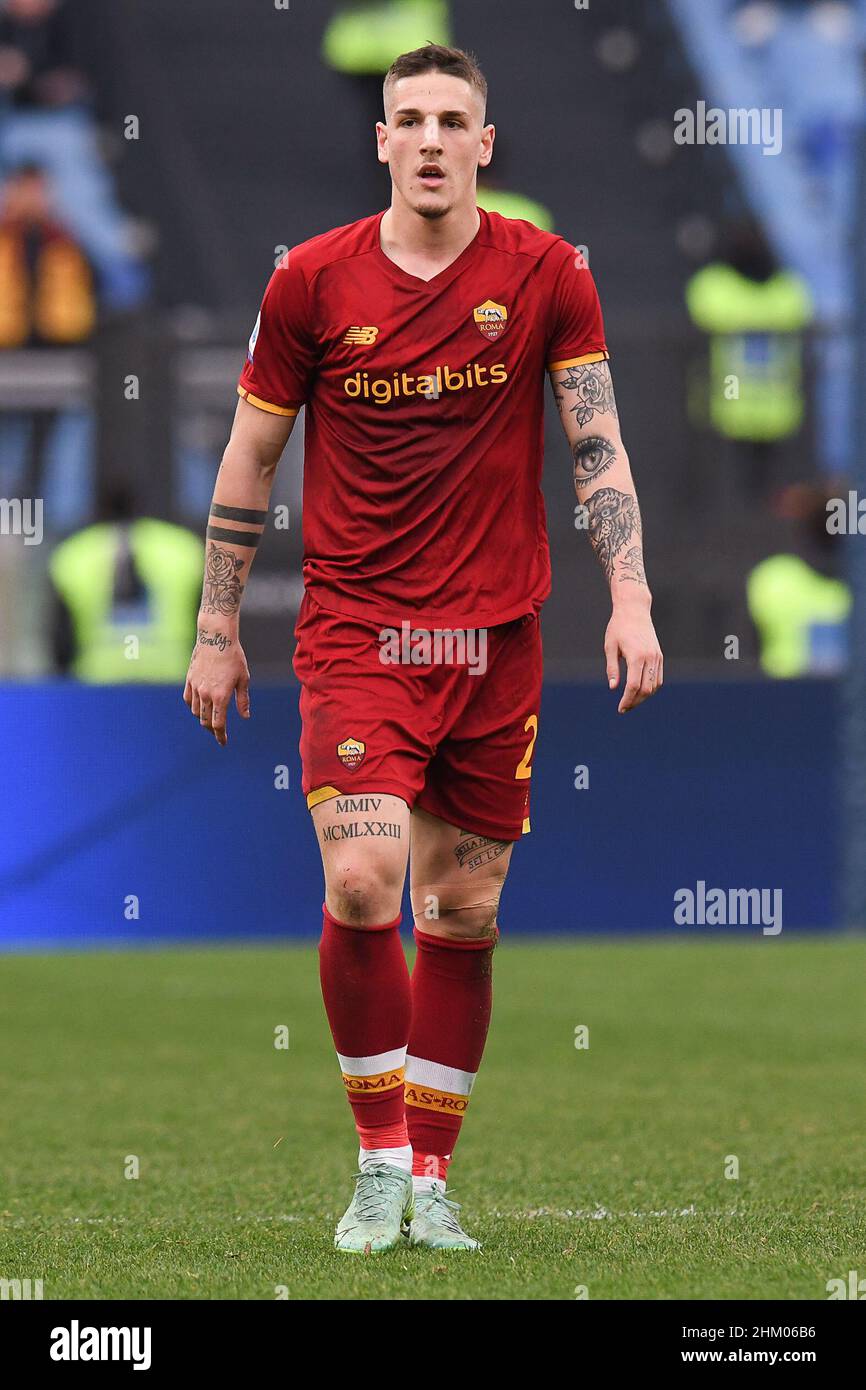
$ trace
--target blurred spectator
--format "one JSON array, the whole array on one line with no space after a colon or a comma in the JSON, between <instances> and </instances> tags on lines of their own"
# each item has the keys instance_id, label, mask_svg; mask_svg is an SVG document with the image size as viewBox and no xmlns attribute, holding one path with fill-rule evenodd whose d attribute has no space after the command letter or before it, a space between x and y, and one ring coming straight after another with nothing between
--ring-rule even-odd
<instances>
[{"instance_id":1,"label":"blurred spectator","mask_svg":"<svg viewBox=\"0 0 866 1390\"><path fill-rule=\"evenodd\" d=\"M49 183L40 169L26 166L15 173L0 190L0 348L21 347L33 341L44 343L76 343L88 338L96 325L96 308L91 272L86 259L53 212Z\"/></svg>"},{"instance_id":2,"label":"blurred spectator","mask_svg":"<svg viewBox=\"0 0 866 1390\"><path fill-rule=\"evenodd\" d=\"M23 164L39 164L51 177L58 209L67 228L86 253L98 273L100 302L108 311L125 311L139 306L148 294L149 274L130 250L128 224L118 204L98 147L88 82L76 58L76 20L74 0L0 0L0 177Z\"/></svg>"},{"instance_id":3,"label":"blurred spectator","mask_svg":"<svg viewBox=\"0 0 866 1390\"><path fill-rule=\"evenodd\" d=\"M96 325L96 306L92 274L85 256L57 217L48 180L40 169L26 165L10 177L0 191L0 349L67 346L88 341ZM51 531L61 532L81 523L93 510L94 424L91 412L80 408L38 412L11 410L0 413L0 485L5 495L38 495L46 501L46 523Z\"/></svg>"},{"instance_id":4,"label":"blurred spectator","mask_svg":"<svg viewBox=\"0 0 866 1390\"><path fill-rule=\"evenodd\" d=\"M835 492L829 484L798 483L783 489L774 502L774 510L781 517L798 524L798 553L780 553L766 558L754 567L747 579L748 607L759 636L761 666L769 676L780 678L838 674L846 665L848 644L847 622L851 607L851 594L847 585L835 577L834 538L827 529L827 502Z\"/></svg>"},{"instance_id":5,"label":"blurred spectator","mask_svg":"<svg viewBox=\"0 0 866 1390\"><path fill-rule=\"evenodd\" d=\"M778 267L759 225L749 217L733 225L720 259L698 271L686 285L686 303L694 324L709 336L708 419L718 434L747 447L754 485L766 480L771 446L799 430L804 417L802 331L811 320L812 308L808 286L798 274Z\"/></svg>"},{"instance_id":6,"label":"blurred spectator","mask_svg":"<svg viewBox=\"0 0 866 1390\"><path fill-rule=\"evenodd\" d=\"M100 504L101 520L58 544L50 559L49 571L54 593L53 649L56 669L93 685L137 682L172 683L183 680L195 638L196 623L203 578L204 544L188 530L153 518L135 518L132 497L122 484L106 488Z\"/></svg>"}]
</instances>

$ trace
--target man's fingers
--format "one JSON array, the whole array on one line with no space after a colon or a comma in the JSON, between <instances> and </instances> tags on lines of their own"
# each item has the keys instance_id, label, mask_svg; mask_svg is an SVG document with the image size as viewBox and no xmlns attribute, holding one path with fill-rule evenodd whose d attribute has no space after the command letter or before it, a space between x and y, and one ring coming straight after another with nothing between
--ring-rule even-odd
<instances>
[{"instance_id":1,"label":"man's fingers","mask_svg":"<svg viewBox=\"0 0 866 1390\"><path fill-rule=\"evenodd\" d=\"M225 746L227 742L226 725L227 703L215 700L211 710L211 717L210 726L218 744Z\"/></svg>"},{"instance_id":2,"label":"man's fingers","mask_svg":"<svg viewBox=\"0 0 866 1390\"><path fill-rule=\"evenodd\" d=\"M620 675L619 664L619 649L616 641L606 641L604 648L606 663L606 672L609 688L613 688L618 684Z\"/></svg>"},{"instance_id":3,"label":"man's fingers","mask_svg":"<svg viewBox=\"0 0 866 1390\"><path fill-rule=\"evenodd\" d=\"M251 718L250 696L249 692L250 688L250 679L248 673L239 679L235 691L236 704L239 714L244 718Z\"/></svg>"},{"instance_id":4,"label":"man's fingers","mask_svg":"<svg viewBox=\"0 0 866 1390\"><path fill-rule=\"evenodd\" d=\"M639 694L639 703L648 698L654 693L656 675L655 666L652 660L647 660L644 665Z\"/></svg>"},{"instance_id":5,"label":"man's fingers","mask_svg":"<svg viewBox=\"0 0 866 1390\"><path fill-rule=\"evenodd\" d=\"M644 668L644 662L632 660L628 662L626 684L618 709L620 713L626 712L640 703L644 696L640 694Z\"/></svg>"},{"instance_id":6,"label":"man's fingers","mask_svg":"<svg viewBox=\"0 0 866 1390\"><path fill-rule=\"evenodd\" d=\"M187 677L183 693L183 701L189 706L191 706L192 698L192 686L188 675Z\"/></svg>"}]
</instances>

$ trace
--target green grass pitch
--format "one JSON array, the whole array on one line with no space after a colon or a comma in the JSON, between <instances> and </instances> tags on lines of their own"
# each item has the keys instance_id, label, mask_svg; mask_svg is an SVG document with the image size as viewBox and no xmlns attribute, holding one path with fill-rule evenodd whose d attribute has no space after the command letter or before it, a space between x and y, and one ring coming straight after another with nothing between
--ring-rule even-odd
<instances>
[{"instance_id":1,"label":"green grass pitch","mask_svg":"<svg viewBox=\"0 0 866 1390\"><path fill-rule=\"evenodd\" d=\"M333 1226L350 1198L357 1148L319 995L313 946L0 957L3 1165L0 1193L0 1277L44 1279L44 1298L574 1299L584 1287L590 1299L825 1299L827 1280L866 1269L864 1102L866 940L508 942L496 951L494 1024L450 1177L468 1229L485 1243L483 1253L446 1256L404 1248L376 1258L348 1258L332 1251ZM577 1026L589 1027L589 1049L575 1048ZM273 1046L280 1025L289 1029L288 1050ZM123 1175L130 1154L139 1159L139 1178ZM739 1178L725 1178L729 1155L739 1160Z\"/></svg>"}]
</instances>

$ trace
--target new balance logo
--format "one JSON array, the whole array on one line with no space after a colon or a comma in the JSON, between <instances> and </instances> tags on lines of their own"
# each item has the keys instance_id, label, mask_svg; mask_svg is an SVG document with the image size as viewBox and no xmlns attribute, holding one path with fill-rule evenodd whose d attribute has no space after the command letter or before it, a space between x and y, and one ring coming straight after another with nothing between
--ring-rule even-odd
<instances>
[{"instance_id":1,"label":"new balance logo","mask_svg":"<svg viewBox=\"0 0 866 1390\"><path fill-rule=\"evenodd\" d=\"M349 344L365 346L373 345L376 341L380 328L373 326L352 326L347 331L345 337L341 340L345 344Z\"/></svg>"}]
</instances>

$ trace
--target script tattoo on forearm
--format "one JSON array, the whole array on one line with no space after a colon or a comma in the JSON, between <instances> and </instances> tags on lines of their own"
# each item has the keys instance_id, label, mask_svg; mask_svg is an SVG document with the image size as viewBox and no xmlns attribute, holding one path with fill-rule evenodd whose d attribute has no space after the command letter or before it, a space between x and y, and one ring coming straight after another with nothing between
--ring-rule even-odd
<instances>
[{"instance_id":1,"label":"script tattoo on forearm","mask_svg":"<svg viewBox=\"0 0 866 1390\"><path fill-rule=\"evenodd\" d=\"M647 583L641 547L637 545L630 548L621 559L618 579L631 581L646 587Z\"/></svg>"},{"instance_id":2,"label":"script tattoo on forearm","mask_svg":"<svg viewBox=\"0 0 866 1390\"><path fill-rule=\"evenodd\" d=\"M237 576L237 571L242 568L245 562L230 551L211 543L207 550L202 601L202 607L205 612L230 616L238 614L244 587Z\"/></svg>"},{"instance_id":3,"label":"script tattoo on forearm","mask_svg":"<svg viewBox=\"0 0 866 1390\"><path fill-rule=\"evenodd\" d=\"M482 865L494 861L509 849L511 841L499 841L461 829L460 839L454 851L460 868L466 868L471 872Z\"/></svg>"},{"instance_id":4,"label":"script tattoo on forearm","mask_svg":"<svg viewBox=\"0 0 866 1390\"><path fill-rule=\"evenodd\" d=\"M591 436L575 441L573 447L575 488L579 489L597 478L611 467L616 458L616 448L609 440L602 436Z\"/></svg>"},{"instance_id":5,"label":"script tattoo on forearm","mask_svg":"<svg viewBox=\"0 0 866 1390\"><path fill-rule=\"evenodd\" d=\"M613 578L615 558L635 535L641 536L641 520L637 501L634 496L610 487L602 487L589 496L585 504L588 515L588 532L591 543L608 579Z\"/></svg>"},{"instance_id":6,"label":"script tattoo on forearm","mask_svg":"<svg viewBox=\"0 0 866 1390\"><path fill-rule=\"evenodd\" d=\"M562 417L564 408L575 415L578 425L582 428L591 422L596 414L609 414L618 419L610 370L605 360L595 363L585 364L569 368L567 376L556 384L555 397Z\"/></svg>"},{"instance_id":7,"label":"script tattoo on forearm","mask_svg":"<svg viewBox=\"0 0 866 1390\"><path fill-rule=\"evenodd\" d=\"M215 647L221 652L225 651L228 646L232 645L233 641L227 634L219 632L211 632L207 629L202 627L198 627L197 632L198 645L205 645Z\"/></svg>"}]
</instances>

